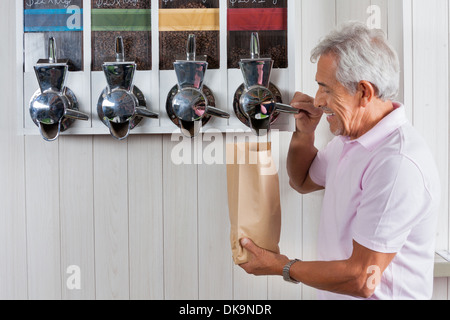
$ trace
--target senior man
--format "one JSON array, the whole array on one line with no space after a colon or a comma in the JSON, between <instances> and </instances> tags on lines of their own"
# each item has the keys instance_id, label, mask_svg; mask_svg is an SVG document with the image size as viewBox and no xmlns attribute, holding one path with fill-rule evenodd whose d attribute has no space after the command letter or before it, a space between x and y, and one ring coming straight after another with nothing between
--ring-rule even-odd
<instances>
[{"instance_id":1,"label":"senior man","mask_svg":"<svg viewBox=\"0 0 450 320\"><path fill-rule=\"evenodd\" d=\"M319 88L315 99L298 92L291 103L301 111L296 117L297 129L292 138L287 164L291 187L303 194L325 189L318 239L318 261L308 262L290 259L259 248L249 239L242 239L241 244L252 253L252 260L240 266L251 275L282 275L286 281L299 282L319 289L319 299L369 298L374 299L428 299L432 298L435 239L440 193L439 177L432 157L423 139L407 120L404 106L393 101L399 89L399 64L397 55L387 42L382 31L369 29L362 24L352 22L342 26L325 37L313 51L311 60L318 61L316 78ZM324 114L335 137L324 150L318 151L314 145L316 128Z\"/></svg>"}]
</instances>

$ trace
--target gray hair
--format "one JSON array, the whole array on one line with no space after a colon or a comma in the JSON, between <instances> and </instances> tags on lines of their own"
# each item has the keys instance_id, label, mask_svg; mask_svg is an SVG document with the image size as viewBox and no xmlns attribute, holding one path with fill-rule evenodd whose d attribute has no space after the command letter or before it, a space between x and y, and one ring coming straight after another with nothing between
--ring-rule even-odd
<instances>
[{"instance_id":1,"label":"gray hair","mask_svg":"<svg viewBox=\"0 0 450 320\"><path fill-rule=\"evenodd\" d=\"M336 76L338 81L352 94L356 94L357 86L360 81L367 81L374 85L377 92L377 96L383 100L393 100L399 94L400 70L400 65L398 56L396 52L387 41L385 33L381 30L377 29L370 29L362 23L356 22L349 22L342 25L327 36L313 49L310 60L314 63L323 55L331 53L335 54L338 58L338 64Z\"/></svg>"}]
</instances>

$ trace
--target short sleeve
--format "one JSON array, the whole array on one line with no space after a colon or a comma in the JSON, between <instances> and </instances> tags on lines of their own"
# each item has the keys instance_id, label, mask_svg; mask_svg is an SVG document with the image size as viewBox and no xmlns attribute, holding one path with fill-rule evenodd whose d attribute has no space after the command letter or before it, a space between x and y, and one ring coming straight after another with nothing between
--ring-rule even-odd
<instances>
[{"instance_id":1,"label":"short sleeve","mask_svg":"<svg viewBox=\"0 0 450 320\"><path fill-rule=\"evenodd\" d=\"M354 240L361 245L371 250L383 253L397 253L404 245L411 231L429 212L431 199L426 187L423 176L419 168L409 159L401 155L396 155L378 162L374 168L368 168L362 180L362 192L361 201L357 211L352 231Z\"/></svg>"},{"instance_id":2,"label":"short sleeve","mask_svg":"<svg viewBox=\"0 0 450 320\"><path fill-rule=\"evenodd\" d=\"M330 158L334 155L340 155L340 151L336 149L342 149L342 144L337 137L331 141L323 150L319 151L309 170L309 175L313 182L318 185L324 187L326 186L326 179L328 168L329 163L333 163L333 159Z\"/></svg>"},{"instance_id":3,"label":"short sleeve","mask_svg":"<svg viewBox=\"0 0 450 320\"><path fill-rule=\"evenodd\" d=\"M326 181L327 160L326 156L326 152L323 151L319 151L309 170L309 175L313 182L318 185L324 187L325 187Z\"/></svg>"}]
</instances>

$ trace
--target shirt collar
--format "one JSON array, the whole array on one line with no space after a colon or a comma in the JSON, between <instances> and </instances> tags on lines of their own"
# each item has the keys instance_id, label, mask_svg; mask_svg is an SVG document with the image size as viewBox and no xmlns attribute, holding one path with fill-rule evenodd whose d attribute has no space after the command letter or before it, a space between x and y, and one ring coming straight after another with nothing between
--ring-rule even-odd
<instances>
[{"instance_id":1,"label":"shirt collar","mask_svg":"<svg viewBox=\"0 0 450 320\"><path fill-rule=\"evenodd\" d=\"M355 140L351 140L347 137L342 137L342 141L345 143L353 143L357 142L365 148L371 151L380 143L386 138L390 135L396 130L408 122L404 106L400 103L394 102L394 110L388 115L384 118L373 128L368 132L359 138Z\"/></svg>"}]
</instances>

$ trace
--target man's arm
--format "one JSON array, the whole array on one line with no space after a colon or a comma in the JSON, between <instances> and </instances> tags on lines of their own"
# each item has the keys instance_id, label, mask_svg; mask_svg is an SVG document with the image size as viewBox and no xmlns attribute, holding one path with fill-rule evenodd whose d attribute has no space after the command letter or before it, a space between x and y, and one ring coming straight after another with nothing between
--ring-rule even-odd
<instances>
[{"instance_id":1,"label":"man's arm","mask_svg":"<svg viewBox=\"0 0 450 320\"><path fill-rule=\"evenodd\" d=\"M313 182L309 175L309 170L314 160L317 155L318 151L314 146L314 133L310 134L306 134L299 132L295 132L292 138L287 159L287 170L290 180L289 182L291 187L298 192L302 194L306 194L324 189L323 187L318 185Z\"/></svg>"},{"instance_id":2,"label":"man's arm","mask_svg":"<svg viewBox=\"0 0 450 320\"><path fill-rule=\"evenodd\" d=\"M357 242L353 242L354 246L352 255L348 260L323 262L319 261L315 262L306 262L300 261L292 265L290 272L291 278L314 288L335 293L364 298L368 298L372 296L380 282L383 273L395 256L395 253L386 254L373 251L361 246ZM287 257L269 252L256 246L251 240L243 239L240 244L252 254L251 261L241 266L247 273L257 275L282 275L283 267L290 261Z\"/></svg>"},{"instance_id":3,"label":"man's arm","mask_svg":"<svg viewBox=\"0 0 450 320\"><path fill-rule=\"evenodd\" d=\"M287 160L287 169L290 180L291 187L300 193L304 194L309 193L323 189L323 187L314 183L309 176L309 169L318 152L314 145L315 137L315 131L323 114L322 110L314 106L314 99L304 94L297 92L291 104L292 106L301 110L299 114L295 116L297 129L292 138Z\"/></svg>"},{"instance_id":4,"label":"man's arm","mask_svg":"<svg viewBox=\"0 0 450 320\"><path fill-rule=\"evenodd\" d=\"M380 283L382 274L397 254L393 253L389 254L376 252L366 248L354 241L354 246L352 255L348 260L342 261L318 262L301 262L294 265L291 269L291 277L307 285L318 289L356 297L369 298L374 294L376 288Z\"/></svg>"}]
</instances>

